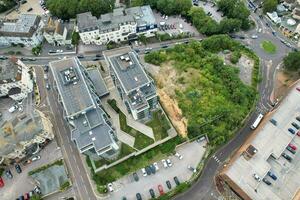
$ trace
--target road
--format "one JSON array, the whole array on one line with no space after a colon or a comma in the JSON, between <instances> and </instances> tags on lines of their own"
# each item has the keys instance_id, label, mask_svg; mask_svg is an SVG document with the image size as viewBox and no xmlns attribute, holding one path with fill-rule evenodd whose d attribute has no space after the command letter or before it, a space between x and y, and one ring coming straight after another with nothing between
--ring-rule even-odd
<instances>
[{"instance_id":1,"label":"road","mask_svg":"<svg viewBox=\"0 0 300 200\"><path fill-rule=\"evenodd\" d=\"M239 40L253 50L260 58L262 80L259 86L260 99L256 106L256 110L249 116L243 128L238 132L234 138L218 150L214 155L210 157L198 180L189 190L184 193L180 194L173 199L178 200L205 200L218 199L222 198L216 190L214 180L215 176L231 155L242 145L252 132L250 128L249 128L257 116L259 112L267 113L272 108L270 99L274 86L274 78L276 70L283 58L290 50L287 46L280 42L280 35L275 37L272 33L272 31L269 27L265 26L265 19L261 20L255 15L252 12L251 16L255 21L258 29L240 33L247 38L244 40ZM261 42L265 40L270 40L277 46L277 50L276 54L268 54L263 51L260 46ZM249 39L252 35L258 35L258 39ZM261 33L256 32L259 28L263 29Z\"/></svg>"}]
</instances>

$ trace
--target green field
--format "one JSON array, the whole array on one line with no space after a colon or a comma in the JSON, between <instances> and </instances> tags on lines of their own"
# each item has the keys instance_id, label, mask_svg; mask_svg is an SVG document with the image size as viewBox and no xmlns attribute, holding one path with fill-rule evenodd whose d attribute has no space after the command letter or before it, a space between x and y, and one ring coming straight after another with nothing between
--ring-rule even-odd
<instances>
[{"instance_id":1,"label":"green field","mask_svg":"<svg viewBox=\"0 0 300 200\"><path fill-rule=\"evenodd\" d=\"M261 48L266 52L270 54L272 54L276 53L276 49L277 49L275 45L270 41L265 40L265 42L264 40L261 44Z\"/></svg>"}]
</instances>

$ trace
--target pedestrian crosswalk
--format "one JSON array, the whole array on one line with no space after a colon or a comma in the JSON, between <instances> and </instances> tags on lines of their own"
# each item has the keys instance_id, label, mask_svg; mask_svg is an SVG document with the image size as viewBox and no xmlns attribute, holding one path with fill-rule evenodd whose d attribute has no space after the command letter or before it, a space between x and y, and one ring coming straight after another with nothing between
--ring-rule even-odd
<instances>
[{"instance_id":1,"label":"pedestrian crosswalk","mask_svg":"<svg viewBox=\"0 0 300 200\"><path fill-rule=\"evenodd\" d=\"M219 165L221 162L216 155L213 155L213 158Z\"/></svg>"}]
</instances>

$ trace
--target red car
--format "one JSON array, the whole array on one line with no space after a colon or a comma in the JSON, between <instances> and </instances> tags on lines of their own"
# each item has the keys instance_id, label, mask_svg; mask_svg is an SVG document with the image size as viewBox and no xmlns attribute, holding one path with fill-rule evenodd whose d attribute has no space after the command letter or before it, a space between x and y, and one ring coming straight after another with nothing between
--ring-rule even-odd
<instances>
[{"instance_id":1,"label":"red car","mask_svg":"<svg viewBox=\"0 0 300 200\"><path fill-rule=\"evenodd\" d=\"M297 87L296 90L298 90L300 93L300 87Z\"/></svg>"},{"instance_id":2,"label":"red car","mask_svg":"<svg viewBox=\"0 0 300 200\"><path fill-rule=\"evenodd\" d=\"M4 179L3 181L2 177L0 177L0 188L4 187Z\"/></svg>"},{"instance_id":3,"label":"red car","mask_svg":"<svg viewBox=\"0 0 300 200\"><path fill-rule=\"evenodd\" d=\"M165 194L164 193L162 185L158 185L158 190L160 194L161 195Z\"/></svg>"},{"instance_id":4,"label":"red car","mask_svg":"<svg viewBox=\"0 0 300 200\"><path fill-rule=\"evenodd\" d=\"M24 200L29 200L30 198L29 194L27 193L25 193L24 198Z\"/></svg>"},{"instance_id":5,"label":"red car","mask_svg":"<svg viewBox=\"0 0 300 200\"><path fill-rule=\"evenodd\" d=\"M294 150L298 149L297 148L296 146L290 143L288 146L292 148Z\"/></svg>"},{"instance_id":6,"label":"red car","mask_svg":"<svg viewBox=\"0 0 300 200\"><path fill-rule=\"evenodd\" d=\"M300 136L300 131L299 132L298 130L297 135Z\"/></svg>"}]
</instances>

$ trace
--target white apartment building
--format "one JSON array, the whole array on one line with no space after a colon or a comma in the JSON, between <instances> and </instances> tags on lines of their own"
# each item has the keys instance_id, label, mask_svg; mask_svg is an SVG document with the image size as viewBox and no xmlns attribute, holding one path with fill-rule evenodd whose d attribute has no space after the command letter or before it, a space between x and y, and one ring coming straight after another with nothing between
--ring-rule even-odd
<instances>
[{"instance_id":1,"label":"white apartment building","mask_svg":"<svg viewBox=\"0 0 300 200\"><path fill-rule=\"evenodd\" d=\"M7 96L8 96L16 101L19 101L27 97L27 94L33 91L33 81L32 81L29 68L21 61L16 58L12 57L12 58L5 60L0 61L0 97Z\"/></svg>"},{"instance_id":2,"label":"white apartment building","mask_svg":"<svg viewBox=\"0 0 300 200\"><path fill-rule=\"evenodd\" d=\"M82 13L77 15L77 28L79 32L80 37L84 44L95 44L99 45L106 44L110 41L118 43L122 41L125 41L137 38L137 35L144 34L148 37L153 36L157 30L157 24L152 12L150 6L144 6L140 7L134 7L126 9L122 8L114 9L112 13L108 13L100 16L98 20L96 17L92 16L91 12Z\"/></svg>"},{"instance_id":3,"label":"white apartment building","mask_svg":"<svg viewBox=\"0 0 300 200\"><path fill-rule=\"evenodd\" d=\"M41 30L44 24L41 19L40 16L33 14L21 14L19 18L20 19L10 20L6 20L0 21L0 46L8 46L14 44L23 44L23 45L32 47L36 46L41 43L43 39L42 32Z\"/></svg>"}]
</instances>

